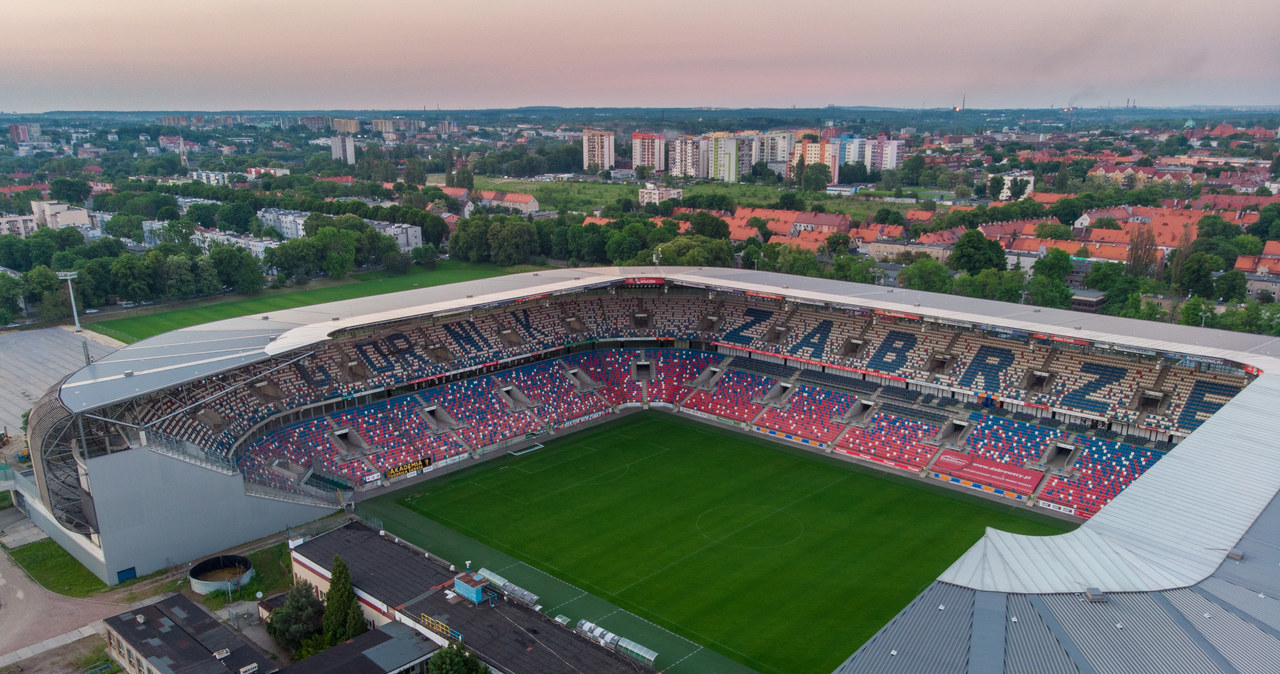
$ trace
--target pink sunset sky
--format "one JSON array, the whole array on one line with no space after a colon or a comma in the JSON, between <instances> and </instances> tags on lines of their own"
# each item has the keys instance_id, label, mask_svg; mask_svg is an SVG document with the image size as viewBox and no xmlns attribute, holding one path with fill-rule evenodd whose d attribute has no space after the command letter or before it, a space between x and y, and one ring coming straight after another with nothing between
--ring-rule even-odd
<instances>
[{"instance_id":1,"label":"pink sunset sky","mask_svg":"<svg viewBox=\"0 0 1280 674\"><path fill-rule=\"evenodd\" d=\"M1280 9L1275 0L1068 0L872 1L860 0L653 0L645 3L610 0L372 0L357 3L328 0L117 0L8 0L5 4L5 38L0 41L0 110L26 112L93 109L149 110L490 108L523 106L764 107L854 105L946 107L967 96L969 107L1119 106L1132 96L1143 106L1280 104Z\"/></svg>"}]
</instances>

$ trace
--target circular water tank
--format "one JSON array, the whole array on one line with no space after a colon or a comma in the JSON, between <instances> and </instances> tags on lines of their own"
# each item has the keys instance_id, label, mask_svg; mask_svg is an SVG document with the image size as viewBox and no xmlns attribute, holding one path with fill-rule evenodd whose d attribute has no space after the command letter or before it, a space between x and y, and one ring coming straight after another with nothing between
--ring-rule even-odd
<instances>
[{"instance_id":1,"label":"circular water tank","mask_svg":"<svg viewBox=\"0 0 1280 674\"><path fill-rule=\"evenodd\" d=\"M254 575L252 564L248 558L238 555L221 555L206 559L193 566L188 575L192 590L198 594L205 595L219 591L236 590L251 581Z\"/></svg>"}]
</instances>

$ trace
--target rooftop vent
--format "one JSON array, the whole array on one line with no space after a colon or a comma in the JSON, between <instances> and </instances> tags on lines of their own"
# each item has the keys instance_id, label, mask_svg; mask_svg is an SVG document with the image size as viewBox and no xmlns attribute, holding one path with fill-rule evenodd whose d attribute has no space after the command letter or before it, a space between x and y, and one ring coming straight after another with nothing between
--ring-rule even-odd
<instances>
[{"instance_id":1,"label":"rooftop vent","mask_svg":"<svg viewBox=\"0 0 1280 674\"><path fill-rule=\"evenodd\" d=\"M1099 588L1093 587L1085 589L1085 596L1086 600L1092 603L1105 603L1107 600L1106 595Z\"/></svg>"},{"instance_id":2,"label":"rooftop vent","mask_svg":"<svg viewBox=\"0 0 1280 674\"><path fill-rule=\"evenodd\" d=\"M261 319L265 321L269 320L269 315L263 315Z\"/></svg>"},{"instance_id":3,"label":"rooftop vent","mask_svg":"<svg viewBox=\"0 0 1280 674\"><path fill-rule=\"evenodd\" d=\"M1233 548L1227 552L1227 558L1237 561L1243 560L1244 554L1242 550L1238 548Z\"/></svg>"},{"instance_id":4,"label":"rooftop vent","mask_svg":"<svg viewBox=\"0 0 1280 674\"><path fill-rule=\"evenodd\" d=\"M131 377L135 374L133 370L127 370L123 372L123 376L126 377Z\"/></svg>"}]
</instances>

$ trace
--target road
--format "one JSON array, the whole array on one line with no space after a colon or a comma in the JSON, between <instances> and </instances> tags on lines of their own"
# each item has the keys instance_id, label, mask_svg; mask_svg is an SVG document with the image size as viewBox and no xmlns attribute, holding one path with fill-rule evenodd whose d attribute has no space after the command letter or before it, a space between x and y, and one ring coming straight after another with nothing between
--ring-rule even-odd
<instances>
[{"instance_id":1,"label":"road","mask_svg":"<svg viewBox=\"0 0 1280 674\"><path fill-rule=\"evenodd\" d=\"M12 560L7 554L0 554L0 655L41 642L48 638L64 634L123 611L126 605L91 600L67 598L46 590L34 582ZM15 508L0 511L0 530L22 518L22 514Z\"/></svg>"}]
</instances>

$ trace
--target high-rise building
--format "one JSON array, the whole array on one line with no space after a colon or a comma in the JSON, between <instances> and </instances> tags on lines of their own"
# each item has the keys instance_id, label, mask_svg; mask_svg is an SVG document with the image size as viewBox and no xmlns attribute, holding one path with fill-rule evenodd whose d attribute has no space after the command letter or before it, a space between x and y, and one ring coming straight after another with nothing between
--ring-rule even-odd
<instances>
[{"instance_id":1,"label":"high-rise building","mask_svg":"<svg viewBox=\"0 0 1280 674\"><path fill-rule=\"evenodd\" d=\"M615 165L615 133L611 131L587 127L583 131L583 169L587 170L594 167L598 170L605 170L612 169Z\"/></svg>"},{"instance_id":2,"label":"high-rise building","mask_svg":"<svg viewBox=\"0 0 1280 674\"><path fill-rule=\"evenodd\" d=\"M753 161L763 161L767 163L778 162L787 162L791 160L795 143L795 135L789 131L771 131L760 136L759 154Z\"/></svg>"},{"instance_id":3,"label":"high-rise building","mask_svg":"<svg viewBox=\"0 0 1280 674\"><path fill-rule=\"evenodd\" d=\"M707 149L706 154L708 163L706 177L727 182L736 182L751 171L751 160L750 139L725 133L716 133L706 136Z\"/></svg>"},{"instance_id":4,"label":"high-rise building","mask_svg":"<svg viewBox=\"0 0 1280 674\"><path fill-rule=\"evenodd\" d=\"M635 132L632 135L632 165L634 169L643 166L649 166L656 172L665 172L667 168L667 148L664 136L660 134Z\"/></svg>"},{"instance_id":5,"label":"high-rise building","mask_svg":"<svg viewBox=\"0 0 1280 674\"><path fill-rule=\"evenodd\" d=\"M331 126L333 130L340 134L346 134L352 135L360 133L360 121L357 119L350 119L334 118L331 122Z\"/></svg>"},{"instance_id":6,"label":"high-rise building","mask_svg":"<svg viewBox=\"0 0 1280 674\"><path fill-rule=\"evenodd\" d=\"M801 140L794 148L791 162L788 166L789 175L794 175L795 168L802 158L806 166L821 164L827 165L830 171L830 179L828 184L833 184L838 180L840 161L840 144L837 142Z\"/></svg>"},{"instance_id":7,"label":"high-rise building","mask_svg":"<svg viewBox=\"0 0 1280 674\"><path fill-rule=\"evenodd\" d=\"M376 119L371 122L373 132L379 133L387 133L397 131L394 120L384 119Z\"/></svg>"},{"instance_id":8,"label":"high-rise building","mask_svg":"<svg viewBox=\"0 0 1280 674\"><path fill-rule=\"evenodd\" d=\"M8 129L10 138L14 144L26 143L30 142L30 136L27 125L9 125Z\"/></svg>"},{"instance_id":9,"label":"high-rise building","mask_svg":"<svg viewBox=\"0 0 1280 674\"><path fill-rule=\"evenodd\" d=\"M356 164L354 140L351 136L342 135L330 138L331 150L331 156L333 159L343 161L348 164Z\"/></svg>"},{"instance_id":10,"label":"high-rise building","mask_svg":"<svg viewBox=\"0 0 1280 674\"><path fill-rule=\"evenodd\" d=\"M875 139L868 139L866 143L865 162L868 170L880 170L900 168L904 160L905 142L901 140L889 139L883 135Z\"/></svg>"},{"instance_id":11,"label":"high-rise building","mask_svg":"<svg viewBox=\"0 0 1280 674\"><path fill-rule=\"evenodd\" d=\"M840 147L839 154L841 164L854 164L860 162L866 162L866 146L867 140L862 136L855 134L842 134L837 141Z\"/></svg>"},{"instance_id":12,"label":"high-rise building","mask_svg":"<svg viewBox=\"0 0 1280 674\"><path fill-rule=\"evenodd\" d=\"M707 177L708 163L707 139L697 136L681 136L675 140L671 141L669 154L670 164L669 172L671 176L694 178L700 178Z\"/></svg>"}]
</instances>

